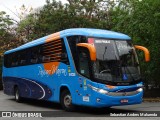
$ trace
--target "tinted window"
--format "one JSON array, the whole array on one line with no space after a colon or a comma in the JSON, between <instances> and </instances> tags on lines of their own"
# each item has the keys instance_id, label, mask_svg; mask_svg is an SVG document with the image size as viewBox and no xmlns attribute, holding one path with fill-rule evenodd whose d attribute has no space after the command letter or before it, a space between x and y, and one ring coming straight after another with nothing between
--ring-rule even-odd
<instances>
[{"instance_id":1,"label":"tinted window","mask_svg":"<svg viewBox=\"0 0 160 120\"><path fill-rule=\"evenodd\" d=\"M65 45L63 39L58 39L60 40L56 40L40 45L36 46L19 51L12 53L4 55L4 66L7 67L12 67L28 65L35 64L51 62L62 62L66 64L69 64L68 56L67 54Z\"/></svg>"},{"instance_id":2,"label":"tinted window","mask_svg":"<svg viewBox=\"0 0 160 120\"><path fill-rule=\"evenodd\" d=\"M89 78L90 77L89 70L89 56L88 58L89 55L87 50L79 50L78 55L78 60L79 60L78 64L79 68L78 66L78 72L84 76L88 77Z\"/></svg>"},{"instance_id":3,"label":"tinted window","mask_svg":"<svg viewBox=\"0 0 160 120\"><path fill-rule=\"evenodd\" d=\"M71 36L67 37L67 38L69 45L72 55L74 62L76 66L77 71L78 69L78 59L77 61L78 56L77 52L77 48L76 44L81 43L86 43L87 41L87 40L86 36Z\"/></svg>"},{"instance_id":4,"label":"tinted window","mask_svg":"<svg viewBox=\"0 0 160 120\"><path fill-rule=\"evenodd\" d=\"M66 64L69 64L68 56L66 50L65 43L64 45L64 40L62 39L58 40L55 40L45 44L40 48L42 48L41 52L42 50L41 56L42 62L53 62L57 61L62 62Z\"/></svg>"}]
</instances>

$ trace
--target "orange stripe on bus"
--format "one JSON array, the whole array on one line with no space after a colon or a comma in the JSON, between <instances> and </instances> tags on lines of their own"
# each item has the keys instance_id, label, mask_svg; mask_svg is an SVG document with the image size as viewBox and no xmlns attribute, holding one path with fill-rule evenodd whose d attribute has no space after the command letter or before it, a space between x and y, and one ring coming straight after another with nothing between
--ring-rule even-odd
<instances>
[{"instance_id":1,"label":"orange stripe on bus","mask_svg":"<svg viewBox=\"0 0 160 120\"><path fill-rule=\"evenodd\" d=\"M46 48L51 47L57 46L55 47L59 46L63 46L61 45L63 44L60 43L56 44L48 46L43 46L44 49L48 49Z\"/></svg>"},{"instance_id":2,"label":"orange stripe on bus","mask_svg":"<svg viewBox=\"0 0 160 120\"><path fill-rule=\"evenodd\" d=\"M57 39L60 39L60 32L58 32L51 34L46 40L46 42L50 42Z\"/></svg>"},{"instance_id":3,"label":"orange stripe on bus","mask_svg":"<svg viewBox=\"0 0 160 120\"><path fill-rule=\"evenodd\" d=\"M53 75L56 71L57 70L60 63L61 62L51 62L49 63L43 63L44 68L47 74L48 73L49 75Z\"/></svg>"},{"instance_id":4,"label":"orange stripe on bus","mask_svg":"<svg viewBox=\"0 0 160 120\"><path fill-rule=\"evenodd\" d=\"M51 51L55 49L62 49L62 46L59 46L55 47L50 47L43 50L43 52L50 51L51 49Z\"/></svg>"},{"instance_id":5,"label":"orange stripe on bus","mask_svg":"<svg viewBox=\"0 0 160 120\"><path fill-rule=\"evenodd\" d=\"M51 49L56 49L54 48L58 49L56 48L62 48L62 46L49 46L44 48L43 47L43 51L45 51Z\"/></svg>"},{"instance_id":6,"label":"orange stripe on bus","mask_svg":"<svg viewBox=\"0 0 160 120\"><path fill-rule=\"evenodd\" d=\"M42 46L44 47L52 45L59 43L61 43L61 40L59 39L57 40L55 40L51 42L46 43Z\"/></svg>"},{"instance_id":7,"label":"orange stripe on bus","mask_svg":"<svg viewBox=\"0 0 160 120\"><path fill-rule=\"evenodd\" d=\"M62 51L62 49L56 49L58 50L53 50L53 52L60 51Z\"/></svg>"},{"instance_id":8,"label":"orange stripe on bus","mask_svg":"<svg viewBox=\"0 0 160 120\"><path fill-rule=\"evenodd\" d=\"M48 49L47 51L58 52L62 52L62 49ZM44 51L45 53L46 51L46 50Z\"/></svg>"},{"instance_id":9,"label":"orange stripe on bus","mask_svg":"<svg viewBox=\"0 0 160 120\"><path fill-rule=\"evenodd\" d=\"M62 46L57 46L53 48L57 49L60 48L62 49Z\"/></svg>"}]
</instances>

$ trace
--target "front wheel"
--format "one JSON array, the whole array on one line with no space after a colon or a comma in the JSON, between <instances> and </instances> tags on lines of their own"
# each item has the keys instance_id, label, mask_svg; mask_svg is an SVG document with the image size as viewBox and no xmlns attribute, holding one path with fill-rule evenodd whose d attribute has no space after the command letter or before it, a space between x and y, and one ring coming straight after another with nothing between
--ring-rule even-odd
<instances>
[{"instance_id":1,"label":"front wheel","mask_svg":"<svg viewBox=\"0 0 160 120\"><path fill-rule=\"evenodd\" d=\"M18 87L16 87L14 91L15 98L16 102L21 102L22 101L22 97L20 96Z\"/></svg>"},{"instance_id":2,"label":"front wheel","mask_svg":"<svg viewBox=\"0 0 160 120\"><path fill-rule=\"evenodd\" d=\"M61 97L60 101L62 106L64 110L69 111L73 111L74 109L74 105L72 103L72 98L70 92L68 90L64 90L63 92L62 90Z\"/></svg>"}]
</instances>

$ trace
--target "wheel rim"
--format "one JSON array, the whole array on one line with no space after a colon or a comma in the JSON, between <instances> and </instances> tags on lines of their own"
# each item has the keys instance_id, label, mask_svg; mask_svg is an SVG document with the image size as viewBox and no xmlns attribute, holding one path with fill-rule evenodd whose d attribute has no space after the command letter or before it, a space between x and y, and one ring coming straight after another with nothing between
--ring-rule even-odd
<instances>
[{"instance_id":1,"label":"wheel rim","mask_svg":"<svg viewBox=\"0 0 160 120\"><path fill-rule=\"evenodd\" d=\"M15 95L16 100L20 99L19 98L19 94L17 89Z\"/></svg>"},{"instance_id":2,"label":"wheel rim","mask_svg":"<svg viewBox=\"0 0 160 120\"><path fill-rule=\"evenodd\" d=\"M72 100L71 96L70 95L66 95L64 98L64 104L67 108L71 106Z\"/></svg>"}]
</instances>

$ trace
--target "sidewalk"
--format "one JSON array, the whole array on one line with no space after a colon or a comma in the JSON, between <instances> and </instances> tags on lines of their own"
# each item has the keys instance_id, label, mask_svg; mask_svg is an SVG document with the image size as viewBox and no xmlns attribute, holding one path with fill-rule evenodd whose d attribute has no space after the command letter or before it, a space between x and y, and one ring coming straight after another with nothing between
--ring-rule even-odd
<instances>
[{"instance_id":1,"label":"sidewalk","mask_svg":"<svg viewBox=\"0 0 160 120\"><path fill-rule=\"evenodd\" d=\"M158 98L143 98L143 102L160 102L160 97L156 97Z\"/></svg>"}]
</instances>

